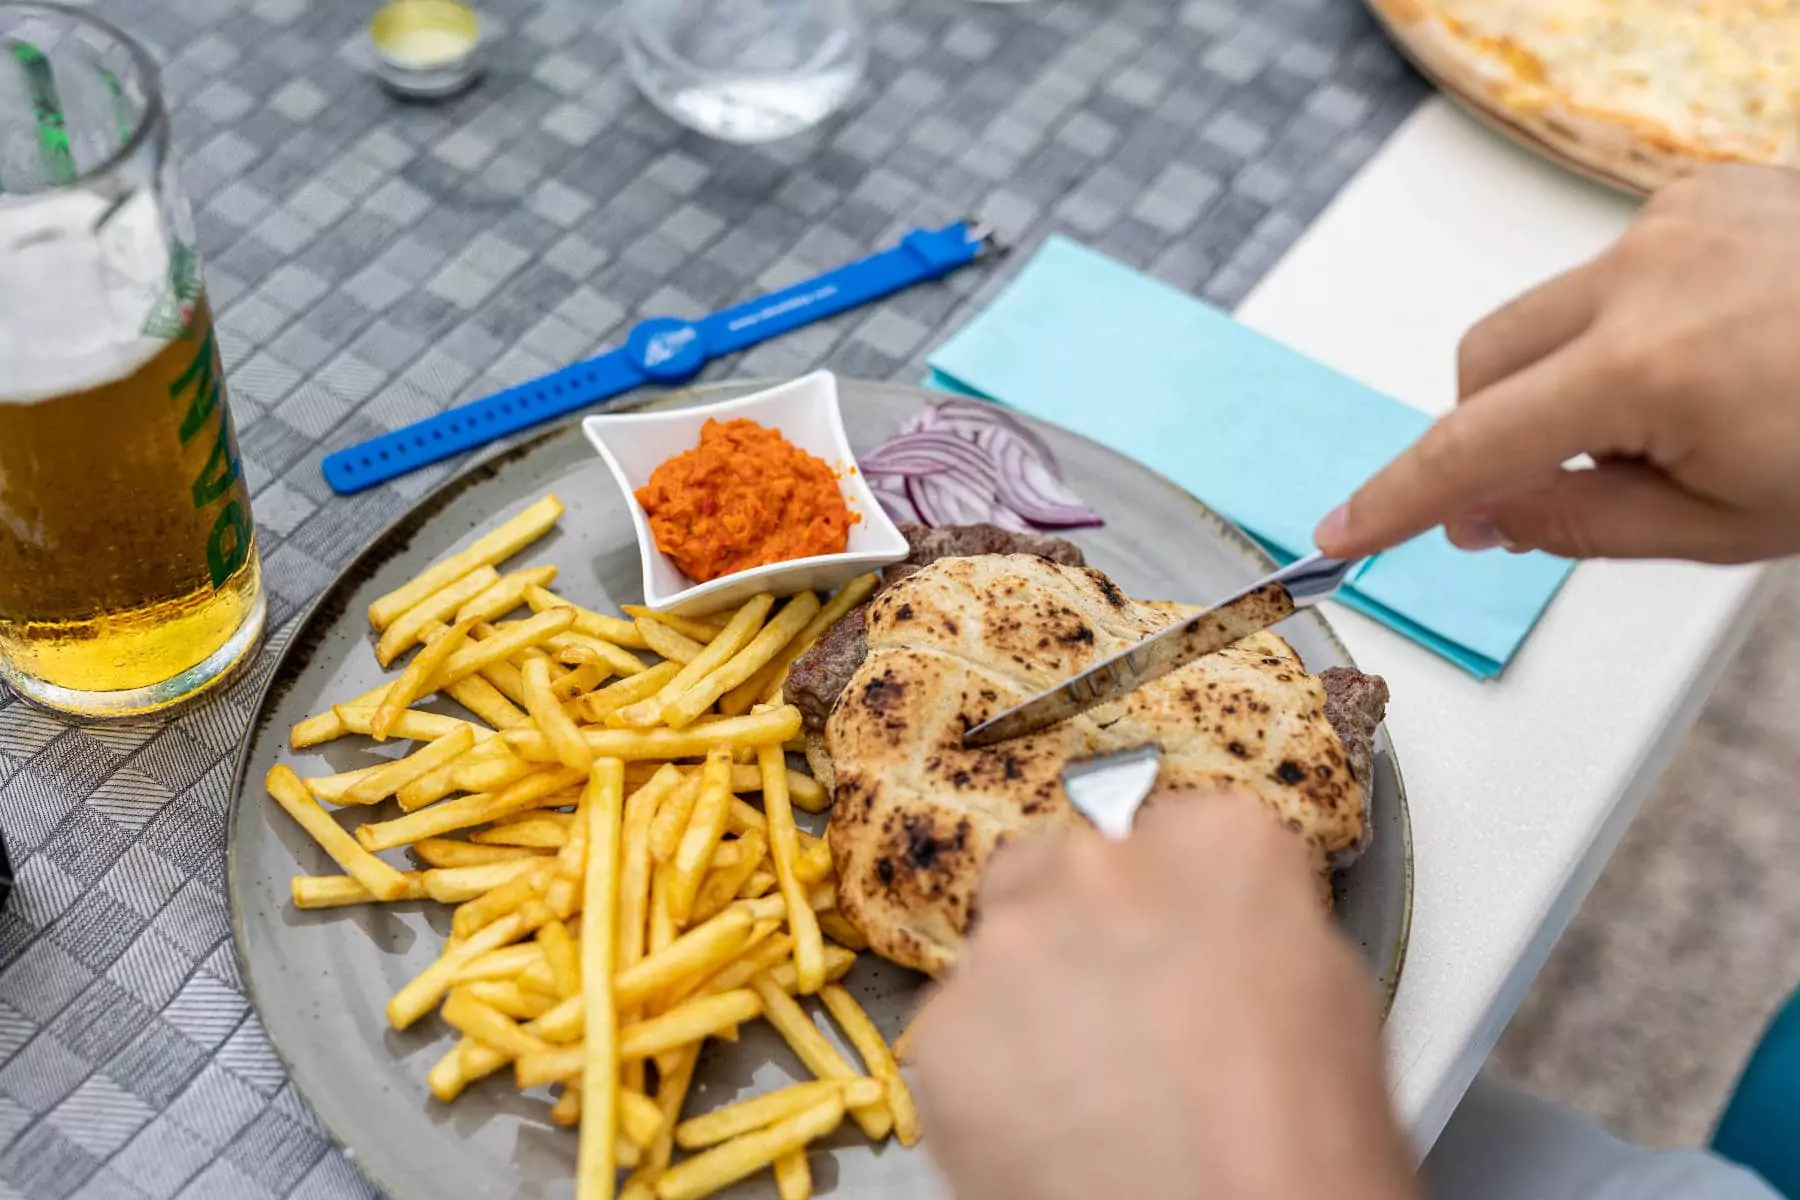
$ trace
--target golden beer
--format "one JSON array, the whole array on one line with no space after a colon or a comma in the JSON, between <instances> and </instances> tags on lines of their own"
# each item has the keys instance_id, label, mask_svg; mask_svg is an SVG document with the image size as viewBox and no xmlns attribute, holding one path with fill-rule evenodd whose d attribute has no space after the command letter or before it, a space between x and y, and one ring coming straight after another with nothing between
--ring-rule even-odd
<instances>
[{"instance_id":1,"label":"golden beer","mask_svg":"<svg viewBox=\"0 0 1800 1200\"><path fill-rule=\"evenodd\" d=\"M119 692L152 687L202 663L230 641L256 609L260 598L260 574L241 462L227 405L209 309L201 299L187 330L122 378L77 392L21 403L0 398L0 653L15 671L54 687L79 692Z\"/></svg>"},{"instance_id":2,"label":"golden beer","mask_svg":"<svg viewBox=\"0 0 1800 1200\"><path fill-rule=\"evenodd\" d=\"M168 161L169 135L154 64L137 44L100 20L55 5L0 3L1 65L11 80L0 95L0 311L0 679L25 698L69 712L101 717L151 711L193 696L223 678L256 645L265 611L248 490L229 409L213 319L203 291L189 210Z\"/></svg>"}]
</instances>

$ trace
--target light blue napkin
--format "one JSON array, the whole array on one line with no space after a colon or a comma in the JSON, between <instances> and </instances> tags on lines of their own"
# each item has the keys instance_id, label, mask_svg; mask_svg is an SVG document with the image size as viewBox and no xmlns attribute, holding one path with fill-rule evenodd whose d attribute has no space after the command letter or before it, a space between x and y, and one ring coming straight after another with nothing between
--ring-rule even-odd
<instances>
[{"instance_id":1,"label":"light blue napkin","mask_svg":"<svg viewBox=\"0 0 1800 1200\"><path fill-rule=\"evenodd\" d=\"M1241 325L1225 313L1072 241L1051 238L995 301L930 357L932 386L993 399L1082 433L1166 475L1253 534L1282 562L1310 553L1315 523L1428 427L1429 418ZM1400 631L1483 679L1497 675L1510 660L1572 568L1570 563L1541 554L1463 553L1436 531L1374 558L1341 595L1343 602Z\"/></svg>"}]
</instances>

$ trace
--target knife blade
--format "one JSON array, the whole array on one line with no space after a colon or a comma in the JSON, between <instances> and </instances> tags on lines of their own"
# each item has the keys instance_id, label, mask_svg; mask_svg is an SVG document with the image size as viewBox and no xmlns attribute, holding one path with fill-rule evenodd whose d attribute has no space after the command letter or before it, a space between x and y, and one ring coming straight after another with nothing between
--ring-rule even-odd
<instances>
[{"instance_id":1,"label":"knife blade","mask_svg":"<svg viewBox=\"0 0 1800 1200\"><path fill-rule=\"evenodd\" d=\"M1336 593L1362 560L1341 560L1315 554L1299 560L1217 604L1151 636L985 722L965 732L963 745L981 747L1033 733L1124 695L1203 656L1226 647Z\"/></svg>"}]
</instances>

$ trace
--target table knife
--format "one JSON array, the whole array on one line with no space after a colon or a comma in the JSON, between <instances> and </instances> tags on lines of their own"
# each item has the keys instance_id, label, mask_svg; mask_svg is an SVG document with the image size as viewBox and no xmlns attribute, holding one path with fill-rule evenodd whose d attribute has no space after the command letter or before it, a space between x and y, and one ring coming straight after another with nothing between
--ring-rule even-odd
<instances>
[{"instance_id":1,"label":"table knife","mask_svg":"<svg viewBox=\"0 0 1800 1200\"><path fill-rule=\"evenodd\" d=\"M1336 593L1363 560L1342 560L1315 554L1281 569L1231 597L1141 641L1052 688L967 731L964 746L986 746L1033 733L1126 694L1205 655L1224 648Z\"/></svg>"}]
</instances>

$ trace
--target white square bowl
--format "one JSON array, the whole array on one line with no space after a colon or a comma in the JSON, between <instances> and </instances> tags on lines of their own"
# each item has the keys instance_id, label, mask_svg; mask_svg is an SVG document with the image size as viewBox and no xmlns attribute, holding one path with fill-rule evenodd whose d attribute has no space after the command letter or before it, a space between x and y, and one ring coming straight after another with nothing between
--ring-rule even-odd
<instances>
[{"instance_id":1,"label":"white square bowl","mask_svg":"<svg viewBox=\"0 0 1800 1200\"><path fill-rule=\"evenodd\" d=\"M639 544L645 604L655 610L691 617L730 608L766 591L782 597L806 590L832 590L856 576L898 562L910 552L908 542L882 508L856 466L842 422L836 378L830 371L819 371L751 395L707 405L653 412L587 416L582 431L601 455L625 495ZM851 512L861 519L850 526L847 552L779 562L696 584L656 547L646 513L634 495L661 463L698 445L705 421L742 417L778 431L791 443L838 470L840 486Z\"/></svg>"}]
</instances>

